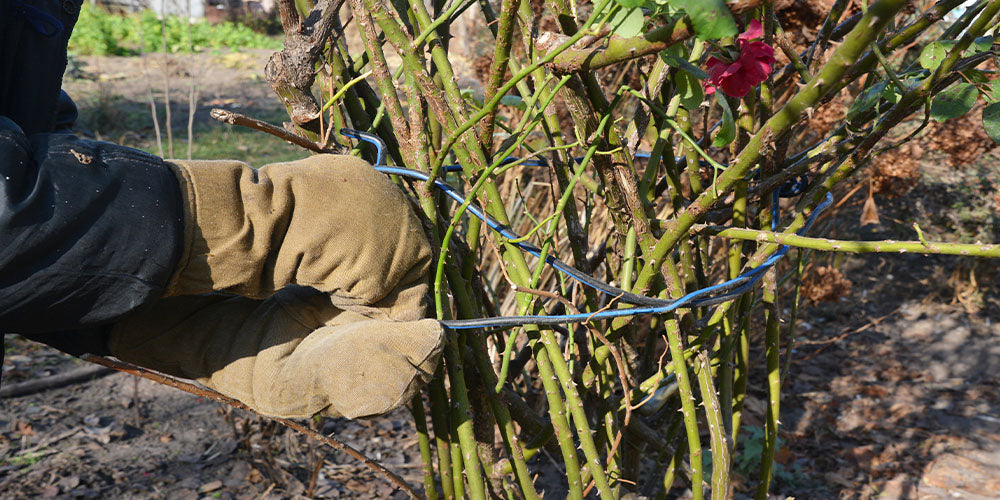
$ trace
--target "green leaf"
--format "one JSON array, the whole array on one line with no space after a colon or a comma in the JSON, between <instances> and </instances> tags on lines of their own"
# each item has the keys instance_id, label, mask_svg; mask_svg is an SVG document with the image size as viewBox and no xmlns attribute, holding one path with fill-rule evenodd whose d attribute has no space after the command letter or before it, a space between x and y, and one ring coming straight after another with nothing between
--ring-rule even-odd
<instances>
[{"instance_id":1,"label":"green leaf","mask_svg":"<svg viewBox=\"0 0 1000 500\"><path fill-rule=\"evenodd\" d=\"M668 66L686 71L696 78L704 80L708 78L708 74L684 58L671 54L666 51L660 52L660 57Z\"/></svg>"},{"instance_id":2,"label":"green leaf","mask_svg":"<svg viewBox=\"0 0 1000 500\"><path fill-rule=\"evenodd\" d=\"M968 83L961 83L951 88L940 93L933 100L931 106L931 117L937 121L942 122L949 119L956 118L963 115L972 109L976 101L978 94L976 87Z\"/></svg>"},{"instance_id":3,"label":"green leaf","mask_svg":"<svg viewBox=\"0 0 1000 500\"><path fill-rule=\"evenodd\" d=\"M882 94L882 97L891 104L895 104L899 102L904 92L918 85L921 80L918 78L905 78L900 82L906 87L902 90L897 88L894 82L888 81L885 89Z\"/></svg>"},{"instance_id":4,"label":"green leaf","mask_svg":"<svg viewBox=\"0 0 1000 500\"><path fill-rule=\"evenodd\" d=\"M703 87L700 80L686 70L678 70L674 78L675 90L680 99L681 106L688 110L692 110L697 109L703 101L705 96Z\"/></svg>"},{"instance_id":5,"label":"green leaf","mask_svg":"<svg viewBox=\"0 0 1000 500\"><path fill-rule=\"evenodd\" d=\"M502 105L511 106L523 111L527 108L525 104L520 96L512 95L505 95L501 98L500 103Z\"/></svg>"},{"instance_id":6,"label":"green leaf","mask_svg":"<svg viewBox=\"0 0 1000 500\"><path fill-rule=\"evenodd\" d=\"M989 83L989 79L986 74L979 70L973 69L963 70L963 74L969 79L971 83L978 84L984 84Z\"/></svg>"},{"instance_id":7,"label":"green leaf","mask_svg":"<svg viewBox=\"0 0 1000 500\"><path fill-rule=\"evenodd\" d=\"M994 36L984 36L975 39L973 43L969 52L973 53L977 53L987 51L991 49L994 42Z\"/></svg>"},{"instance_id":8,"label":"green leaf","mask_svg":"<svg viewBox=\"0 0 1000 500\"><path fill-rule=\"evenodd\" d=\"M1000 102L1000 80L994 80L984 87L984 89L993 102Z\"/></svg>"},{"instance_id":9,"label":"green leaf","mask_svg":"<svg viewBox=\"0 0 1000 500\"><path fill-rule=\"evenodd\" d=\"M881 95L885 100L892 104L896 104L902 96L900 92L895 85L887 85Z\"/></svg>"},{"instance_id":10,"label":"green leaf","mask_svg":"<svg viewBox=\"0 0 1000 500\"><path fill-rule=\"evenodd\" d=\"M626 9L631 9L642 6L645 2L645 0L615 0L619 5Z\"/></svg>"},{"instance_id":11,"label":"green leaf","mask_svg":"<svg viewBox=\"0 0 1000 500\"><path fill-rule=\"evenodd\" d=\"M705 40L714 40L738 34L738 29L730 11L723 0L667 0L668 5L683 10L691 20L696 36Z\"/></svg>"},{"instance_id":12,"label":"green leaf","mask_svg":"<svg viewBox=\"0 0 1000 500\"><path fill-rule=\"evenodd\" d=\"M947 50L942 42L934 42L924 47L919 58L920 64L923 68L933 71L939 66L947 54Z\"/></svg>"},{"instance_id":13,"label":"green leaf","mask_svg":"<svg viewBox=\"0 0 1000 500\"><path fill-rule=\"evenodd\" d=\"M723 147L731 143L735 140L737 133L736 126L733 115L728 102L725 97L721 92L716 92L716 99L723 111L723 120L718 132L714 137L712 145L715 147Z\"/></svg>"},{"instance_id":14,"label":"green leaf","mask_svg":"<svg viewBox=\"0 0 1000 500\"><path fill-rule=\"evenodd\" d=\"M860 95L856 98L848 110L847 115L848 120L853 120L860 115L872 108L878 103L886 89L887 81L882 81L873 85L867 89Z\"/></svg>"},{"instance_id":15,"label":"green leaf","mask_svg":"<svg viewBox=\"0 0 1000 500\"><path fill-rule=\"evenodd\" d=\"M1000 103L996 103L986 106L982 113L983 125L985 130L988 135L996 144L1000 144Z\"/></svg>"},{"instance_id":16,"label":"green leaf","mask_svg":"<svg viewBox=\"0 0 1000 500\"><path fill-rule=\"evenodd\" d=\"M641 9L637 8L633 8L628 10L622 9L618 10L611 19L609 23L614 33L622 37L628 38L636 36L641 33L645 23L645 18Z\"/></svg>"}]
</instances>

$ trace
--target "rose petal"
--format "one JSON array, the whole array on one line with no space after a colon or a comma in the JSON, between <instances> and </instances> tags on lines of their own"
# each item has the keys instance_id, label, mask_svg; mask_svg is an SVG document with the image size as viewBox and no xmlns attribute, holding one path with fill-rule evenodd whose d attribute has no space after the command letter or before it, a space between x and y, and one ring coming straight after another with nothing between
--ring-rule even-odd
<instances>
[{"instance_id":1,"label":"rose petal","mask_svg":"<svg viewBox=\"0 0 1000 500\"><path fill-rule=\"evenodd\" d=\"M748 53L759 59L770 59L773 65L774 55L774 49L769 45L760 41L751 41L749 42L744 42L740 44L741 52L741 56Z\"/></svg>"},{"instance_id":2,"label":"rose petal","mask_svg":"<svg viewBox=\"0 0 1000 500\"><path fill-rule=\"evenodd\" d=\"M756 59L746 54L740 61L742 70L741 73L742 77L749 81L754 85L763 81L767 78L770 68L766 63L762 63Z\"/></svg>"},{"instance_id":3,"label":"rose petal","mask_svg":"<svg viewBox=\"0 0 1000 500\"><path fill-rule=\"evenodd\" d=\"M748 79L755 85L765 80L772 71L775 60L773 56L773 48L761 42L749 42L745 43L741 43L743 50L740 59L740 63L745 72Z\"/></svg>"},{"instance_id":4,"label":"rose petal","mask_svg":"<svg viewBox=\"0 0 1000 500\"><path fill-rule=\"evenodd\" d=\"M727 64L723 66L716 66L715 71L710 73L710 79L723 79L739 73L742 68L741 64L738 60L737 62Z\"/></svg>"},{"instance_id":5,"label":"rose petal","mask_svg":"<svg viewBox=\"0 0 1000 500\"><path fill-rule=\"evenodd\" d=\"M713 56L708 59L706 63L706 68L709 73L715 72L719 68L728 65L728 63L724 62L717 58Z\"/></svg>"},{"instance_id":6,"label":"rose petal","mask_svg":"<svg viewBox=\"0 0 1000 500\"><path fill-rule=\"evenodd\" d=\"M763 37L763 29L761 24L758 20L754 19L749 23L746 31L742 33L738 36L738 40L744 41L748 41L761 38Z\"/></svg>"},{"instance_id":7,"label":"rose petal","mask_svg":"<svg viewBox=\"0 0 1000 500\"><path fill-rule=\"evenodd\" d=\"M740 98L744 96L751 90L752 86L747 80L739 75L735 75L735 76L728 78L722 83L721 88L724 93L733 97Z\"/></svg>"},{"instance_id":8,"label":"rose petal","mask_svg":"<svg viewBox=\"0 0 1000 500\"><path fill-rule=\"evenodd\" d=\"M741 66L739 63L731 63L733 64L715 65L709 73L709 82L713 85L721 87L728 78L730 78L739 73Z\"/></svg>"},{"instance_id":9,"label":"rose petal","mask_svg":"<svg viewBox=\"0 0 1000 500\"><path fill-rule=\"evenodd\" d=\"M763 36L763 27L759 21L752 20L745 32L738 36L737 43L739 50L739 57L731 63L713 56L706 63L709 81L704 84L706 95L711 95L717 88L728 95L735 97L743 97L752 89L767 79L772 72L775 62L773 47L761 41L757 40Z\"/></svg>"}]
</instances>

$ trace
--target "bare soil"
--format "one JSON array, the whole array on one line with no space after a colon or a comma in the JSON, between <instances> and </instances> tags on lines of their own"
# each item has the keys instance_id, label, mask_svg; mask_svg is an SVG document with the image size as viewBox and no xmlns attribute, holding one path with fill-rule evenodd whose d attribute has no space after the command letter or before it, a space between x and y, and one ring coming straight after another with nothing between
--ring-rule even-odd
<instances>
[{"instance_id":1,"label":"bare soil","mask_svg":"<svg viewBox=\"0 0 1000 500\"><path fill-rule=\"evenodd\" d=\"M991 303L980 311L970 311L957 299L944 274L958 265L957 259L894 255L883 257L851 258L844 264L856 287L844 301L810 308L804 313L791 372L788 377L781 421L788 446L779 459L791 473L780 490L808 498L1000 498L1000 348L1000 317L995 294L986 299Z\"/></svg>"},{"instance_id":2,"label":"bare soil","mask_svg":"<svg viewBox=\"0 0 1000 500\"><path fill-rule=\"evenodd\" d=\"M179 137L186 134L191 88L194 84L196 106L195 121L199 126L220 125L207 115L214 106L240 112L264 114L270 119L283 108L261 76L271 51L257 49L236 52L222 51L172 55L150 54L145 57L71 56L63 87L77 103L81 110L78 132L100 136L104 140L124 142L152 139L155 132L149 106L150 92L156 99L164 140L166 136L164 121L163 94L165 88L170 88L171 116L174 132Z\"/></svg>"},{"instance_id":3,"label":"bare soil","mask_svg":"<svg viewBox=\"0 0 1000 500\"><path fill-rule=\"evenodd\" d=\"M835 266L852 284L845 297L809 305L800 313L790 374L786 374L781 423L784 442L774 485L775 498L828 498L971 499L1000 498L1000 296L996 263L963 258L908 255L813 256L812 266ZM0 498L402 498L388 483L349 457L323 449L278 425L203 399L124 374L115 374L66 387L0 401ZM931 239L957 233L967 240L998 241L998 213L992 203L1000 176L993 157L962 170L943 167L930 152L918 186L900 200L879 200L882 225L859 228L862 195L848 201L825 225L831 236L849 239L915 238L909 224L917 220ZM84 130L111 140L152 148L152 130L141 58L82 58L66 88L81 103ZM209 127L209 104L261 116L280 116L282 109L259 76L268 53L195 55L197 71L169 69L173 88L185 89L192 74L200 84L197 126ZM422 486L419 453L411 417L405 409L381 418L362 421L332 419L310 422L316 428L331 433L378 460L416 486ZM4 386L78 368L84 362L14 336L8 336L3 371ZM760 427L765 395L762 388L750 391L743 447L754 446L753 427ZM737 453L737 498L749 493L757 471ZM186 93L176 92L173 116L177 131L186 126ZM545 474L538 486L556 496L562 485L544 483L557 475ZM543 453L532 462L537 469L557 470ZM162 73L163 66L150 59L151 74ZM754 370L764 373L760 353Z\"/></svg>"}]
</instances>

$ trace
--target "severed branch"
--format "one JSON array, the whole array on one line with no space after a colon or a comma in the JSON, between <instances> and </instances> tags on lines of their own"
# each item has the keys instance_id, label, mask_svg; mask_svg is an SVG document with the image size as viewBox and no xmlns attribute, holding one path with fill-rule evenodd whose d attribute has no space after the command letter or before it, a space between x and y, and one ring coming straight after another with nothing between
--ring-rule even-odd
<instances>
[{"instance_id":1,"label":"severed branch","mask_svg":"<svg viewBox=\"0 0 1000 500\"><path fill-rule=\"evenodd\" d=\"M346 148L335 144L331 146L324 147L306 138L290 132L282 128L248 116L219 108L213 108L210 113L211 117L222 122L232 125L243 126L268 133L291 143L317 153L340 154L346 154Z\"/></svg>"},{"instance_id":2,"label":"severed branch","mask_svg":"<svg viewBox=\"0 0 1000 500\"><path fill-rule=\"evenodd\" d=\"M343 452L355 458L367 467L384 476L394 485L403 491L412 499L420 499L424 498L410 486L399 476L376 461L369 458L353 447L331 436L326 436L292 420L278 417L272 417L261 415L241 402L210 389L202 387L168 376L151 371L132 364L86 353L80 359L122 372L138 376L192 394L226 404L245 411L271 419L291 429Z\"/></svg>"},{"instance_id":3,"label":"severed branch","mask_svg":"<svg viewBox=\"0 0 1000 500\"><path fill-rule=\"evenodd\" d=\"M311 92L316 74L316 64L320 59L324 47L333 29L336 15L346 0L319 0L305 19L300 20L291 0L278 1L285 36L284 49L272 55L265 67L265 78L286 107L290 116L295 124L311 132L318 133L320 108Z\"/></svg>"}]
</instances>

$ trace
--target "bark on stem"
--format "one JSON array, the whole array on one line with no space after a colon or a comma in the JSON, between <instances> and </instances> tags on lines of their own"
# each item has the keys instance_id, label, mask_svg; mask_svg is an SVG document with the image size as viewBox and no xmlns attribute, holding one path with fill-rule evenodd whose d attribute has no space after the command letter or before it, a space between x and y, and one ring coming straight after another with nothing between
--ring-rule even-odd
<instances>
[{"instance_id":1,"label":"bark on stem","mask_svg":"<svg viewBox=\"0 0 1000 500\"><path fill-rule=\"evenodd\" d=\"M378 44L378 39L374 26L374 22L370 14L360 1L352 1L352 9L357 12L356 17L366 52L372 65L374 77L380 93L394 130L399 137L401 145L406 144L401 152L404 159L412 161L413 152L409 141L410 133L409 126L398 97L392 75L390 74L382 46Z\"/></svg>"},{"instance_id":2,"label":"bark on stem","mask_svg":"<svg viewBox=\"0 0 1000 500\"><path fill-rule=\"evenodd\" d=\"M908 253L954 255L995 258L1000 258L1000 244L969 244L925 241L850 241L811 237L742 228L729 228L705 225L695 225L693 229L695 233L715 235L726 238L778 244L823 251L857 253Z\"/></svg>"},{"instance_id":3,"label":"bark on stem","mask_svg":"<svg viewBox=\"0 0 1000 500\"><path fill-rule=\"evenodd\" d=\"M500 7L500 13L499 24L496 37L496 45L485 91L484 101L490 101L496 93L503 78L507 73L511 50L512 36L515 27L516 5L521 0L503 0ZM481 122L481 135L480 142L488 152L492 151L494 124L498 108L493 106Z\"/></svg>"},{"instance_id":4,"label":"bark on stem","mask_svg":"<svg viewBox=\"0 0 1000 500\"><path fill-rule=\"evenodd\" d=\"M319 0L304 22L300 22L299 17L293 6L279 3L282 25L285 32L284 49L273 54L265 67L265 78L286 107L290 116L295 124L309 131L318 133L320 108L311 92L316 73L315 66L321 56L323 48L332 30L335 17L334 13L340 9L345 0Z\"/></svg>"}]
</instances>

